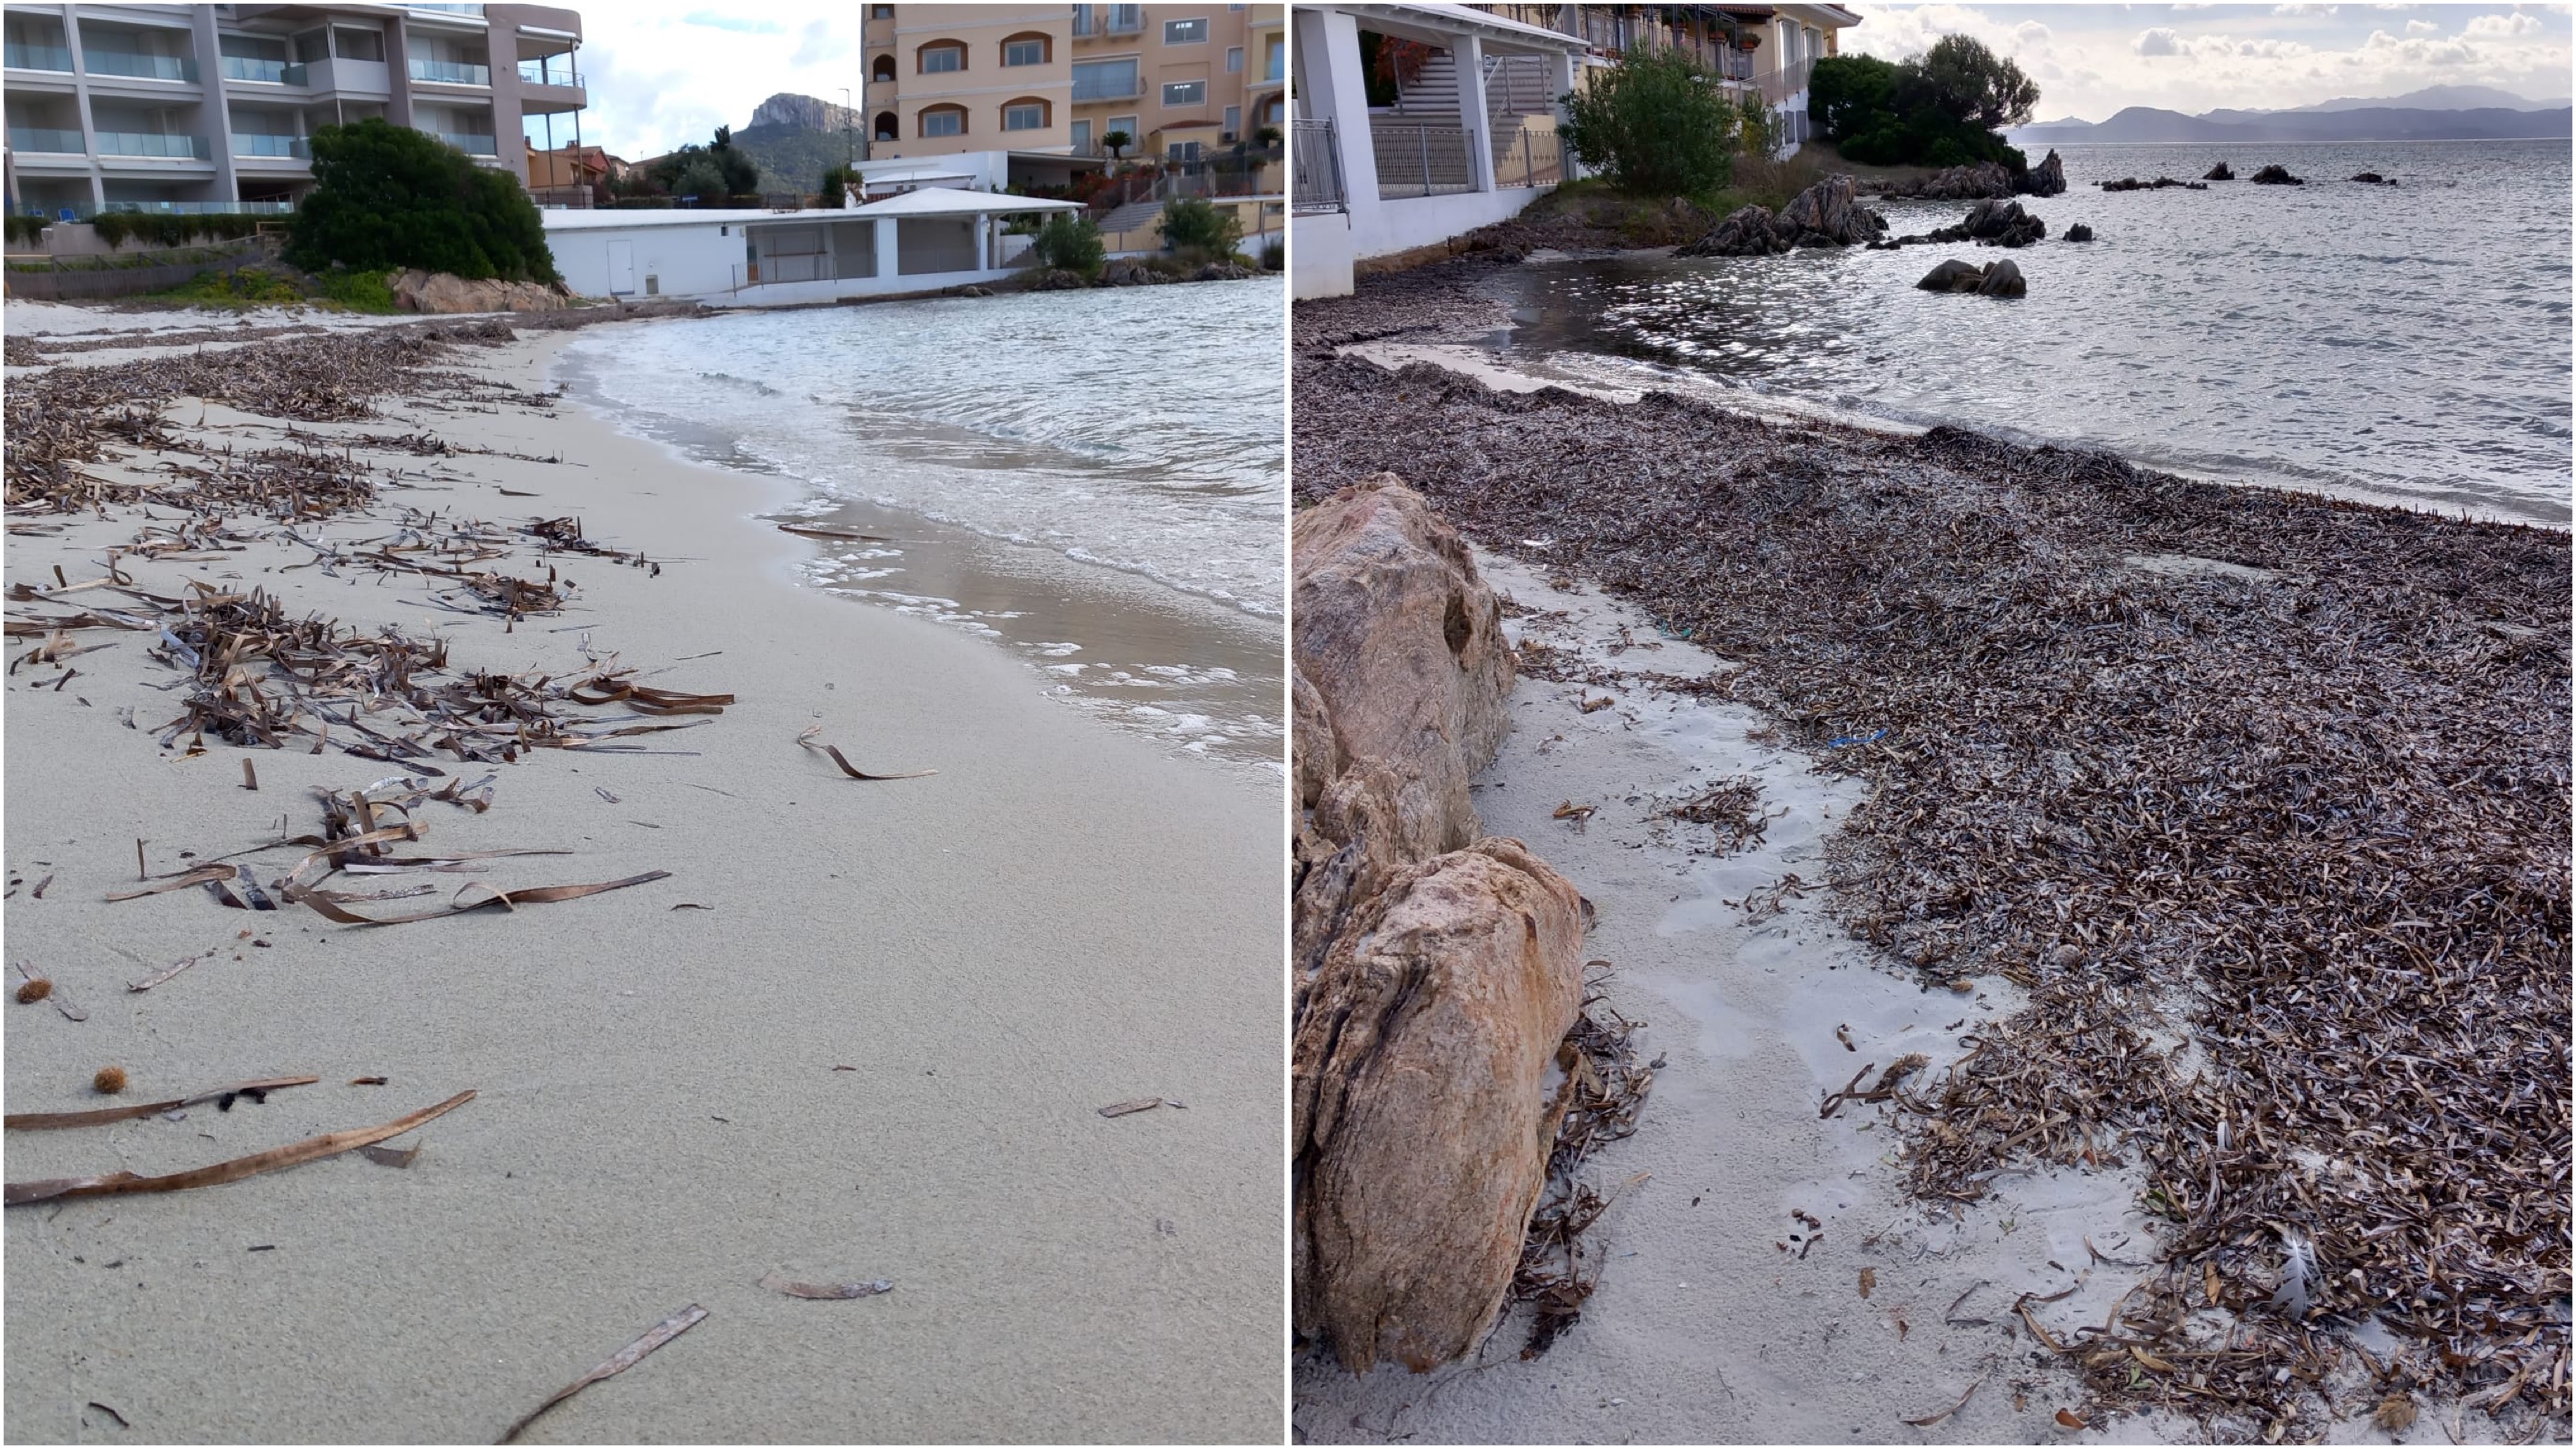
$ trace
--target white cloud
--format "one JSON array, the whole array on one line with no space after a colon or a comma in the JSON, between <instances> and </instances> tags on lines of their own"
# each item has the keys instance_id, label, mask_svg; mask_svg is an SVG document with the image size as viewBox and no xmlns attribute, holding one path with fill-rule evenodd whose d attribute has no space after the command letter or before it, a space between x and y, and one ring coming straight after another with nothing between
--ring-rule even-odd
<instances>
[{"instance_id":1,"label":"white cloud","mask_svg":"<svg viewBox=\"0 0 2576 1449\"><path fill-rule=\"evenodd\" d=\"M2437 34L2440 28L2435 22L2417 19L2412 19L2406 22L2406 32L2410 36Z\"/></svg>"},{"instance_id":2,"label":"white cloud","mask_svg":"<svg viewBox=\"0 0 2576 1449\"><path fill-rule=\"evenodd\" d=\"M744 126L761 100L784 91L840 102L843 87L857 93L865 82L858 46L863 8L808 0L711 10L707 0L638 0L585 9L582 60L592 106L581 117L582 139L630 160L660 154L687 142L706 143L716 125ZM558 144L571 140L569 119L558 117L553 135Z\"/></svg>"},{"instance_id":3,"label":"white cloud","mask_svg":"<svg viewBox=\"0 0 2576 1449\"><path fill-rule=\"evenodd\" d=\"M2338 6L2331 4L2300 3L2284 3L2273 6L2273 14L2279 16L2324 17L2336 14Z\"/></svg>"},{"instance_id":4,"label":"white cloud","mask_svg":"<svg viewBox=\"0 0 2576 1449\"><path fill-rule=\"evenodd\" d=\"M2462 29L2463 36L2473 38L2507 38L2538 34L2544 27L2538 16L2519 11L2509 14L2484 14L2472 17Z\"/></svg>"},{"instance_id":5,"label":"white cloud","mask_svg":"<svg viewBox=\"0 0 2576 1449\"><path fill-rule=\"evenodd\" d=\"M2290 108L2338 97L2385 97L2440 84L2485 84L2541 100L2565 96L2576 49L2567 18L2544 7L2487 1L2485 7L2409 7L2446 32L2478 19L2474 33L2443 34L2354 3L2329 18L2275 16L2270 4L2207 7L2143 29L2136 8L2104 5L1873 4L1862 8L1863 24L1842 33L1841 49L1895 60L1921 53L1945 34L1970 35L2021 67L2042 88L2037 115L2102 118L2132 105L2195 113L2217 108Z\"/></svg>"}]
</instances>

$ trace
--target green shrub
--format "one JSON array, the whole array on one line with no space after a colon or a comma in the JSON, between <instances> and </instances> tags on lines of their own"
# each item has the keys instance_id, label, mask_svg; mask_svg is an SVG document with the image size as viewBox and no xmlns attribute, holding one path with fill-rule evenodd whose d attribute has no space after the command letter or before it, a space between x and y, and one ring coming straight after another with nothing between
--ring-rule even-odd
<instances>
[{"instance_id":1,"label":"green shrub","mask_svg":"<svg viewBox=\"0 0 2576 1449\"><path fill-rule=\"evenodd\" d=\"M1035 233L1030 250L1043 266L1077 273L1087 279L1097 278L1105 264L1106 246L1096 222L1086 213L1056 213Z\"/></svg>"},{"instance_id":2,"label":"green shrub","mask_svg":"<svg viewBox=\"0 0 2576 1449\"><path fill-rule=\"evenodd\" d=\"M343 269L326 273L317 279L322 296L344 309L357 312L389 314L398 310L390 284L391 272Z\"/></svg>"},{"instance_id":3,"label":"green shrub","mask_svg":"<svg viewBox=\"0 0 2576 1449\"><path fill-rule=\"evenodd\" d=\"M858 187L862 179L854 165L837 164L826 169L821 178L819 191L824 207L832 209L843 209L848 189Z\"/></svg>"},{"instance_id":4,"label":"green shrub","mask_svg":"<svg viewBox=\"0 0 2576 1449\"><path fill-rule=\"evenodd\" d=\"M6 219L6 240L12 244L34 245L41 242L44 229L49 224L43 217L10 215Z\"/></svg>"},{"instance_id":5,"label":"green shrub","mask_svg":"<svg viewBox=\"0 0 2576 1449\"><path fill-rule=\"evenodd\" d=\"M1740 119L1736 109L1723 98L1715 77L1691 54L1668 48L1629 50L1615 66L1596 74L1589 91L1567 97L1563 141L1581 162L1625 191L1652 196L1690 196L1714 192L1729 183Z\"/></svg>"},{"instance_id":6,"label":"green shrub","mask_svg":"<svg viewBox=\"0 0 2576 1449\"><path fill-rule=\"evenodd\" d=\"M1231 254L1242 237L1241 221L1232 207L1219 208L1204 198L1183 198L1169 200L1162 213L1162 238L1165 249L1172 252L1199 251L1218 258Z\"/></svg>"},{"instance_id":7,"label":"green shrub","mask_svg":"<svg viewBox=\"0 0 2576 1449\"><path fill-rule=\"evenodd\" d=\"M1273 238L1265 243L1260 255L1259 262L1263 270L1275 272L1280 271L1284 268L1285 256L1284 248L1280 240Z\"/></svg>"},{"instance_id":8,"label":"green shrub","mask_svg":"<svg viewBox=\"0 0 2576 1449\"><path fill-rule=\"evenodd\" d=\"M245 267L229 270L209 270L186 282L153 295L156 299L199 305L230 307L293 305L307 301L306 290L291 277L259 267Z\"/></svg>"},{"instance_id":9,"label":"green shrub","mask_svg":"<svg viewBox=\"0 0 2576 1449\"><path fill-rule=\"evenodd\" d=\"M294 220L287 258L297 266L320 274L338 266L375 272L412 267L474 279L558 281L537 209L513 175L477 165L461 151L425 133L372 118L352 124L324 126L310 140L316 185Z\"/></svg>"}]
</instances>

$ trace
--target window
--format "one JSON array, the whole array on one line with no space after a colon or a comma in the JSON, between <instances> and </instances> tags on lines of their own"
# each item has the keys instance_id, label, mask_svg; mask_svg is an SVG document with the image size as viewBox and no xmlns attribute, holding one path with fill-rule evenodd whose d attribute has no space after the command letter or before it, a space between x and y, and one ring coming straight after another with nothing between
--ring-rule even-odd
<instances>
[{"instance_id":1,"label":"window","mask_svg":"<svg viewBox=\"0 0 2576 1449\"><path fill-rule=\"evenodd\" d=\"M875 82L891 82L896 80L897 76L895 61L891 55L879 55L872 64L871 79Z\"/></svg>"},{"instance_id":2,"label":"window","mask_svg":"<svg viewBox=\"0 0 2576 1449\"><path fill-rule=\"evenodd\" d=\"M334 50L338 58L365 61L382 62L384 57L382 32L336 27L333 32Z\"/></svg>"},{"instance_id":3,"label":"window","mask_svg":"<svg viewBox=\"0 0 2576 1449\"><path fill-rule=\"evenodd\" d=\"M920 73L929 74L962 72L966 67L966 53L963 45L953 42L938 42L921 47L918 52Z\"/></svg>"},{"instance_id":4,"label":"window","mask_svg":"<svg viewBox=\"0 0 2576 1449\"><path fill-rule=\"evenodd\" d=\"M1240 131L1241 111L1240 106L1229 106L1224 109L1222 130L1224 131L1226 140L1233 140L1236 133Z\"/></svg>"},{"instance_id":5,"label":"window","mask_svg":"<svg viewBox=\"0 0 2576 1449\"><path fill-rule=\"evenodd\" d=\"M1047 107L1044 101L1036 99L1022 99L1006 103L1003 109L1003 130L1008 131L1041 130L1047 126Z\"/></svg>"},{"instance_id":6,"label":"window","mask_svg":"<svg viewBox=\"0 0 2576 1449\"><path fill-rule=\"evenodd\" d=\"M964 135L966 117L963 107L948 106L928 109L919 115L919 134L923 138L954 137Z\"/></svg>"},{"instance_id":7,"label":"window","mask_svg":"<svg viewBox=\"0 0 2576 1449\"><path fill-rule=\"evenodd\" d=\"M1231 47L1227 49L1225 68L1228 74L1239 73L1243 70L1244 52L1241 47Z\"/></svg>"},{"instance_id":8,"label":"window","mask_svg":"<svg viewBox=\"0 0 2576 1449\"><path fill-rule=\"evenodd\" d=\"M1206 18L1164 21L1163 38L1165 44L1170 45L1205 43L1208 38Z\"/></svg>"},{"instance_id":9,"label":"window","mask_svg":"<svg viewBox=\"0 0 2576 1449\"><path fill-rule=\"evenodd\" d=\"M1265 81L1281 81L1285 76L1285 43L1283 38L1273 37L1267 43L1265 53L1265 68L1263 77Z\"/></svg>"},{"instance_id":10,"label":"window","mask_svg":"<svg viewBox=\"0 0 2576 1449\"><path fill-rule=\"evenodd\" d=\"M1134 56L1124 59L1075 63L1072 67L1072 101L1125 99L1140 94L1139 62Z\"/></svg>"},{"instance_id":11,"label":"window","mask_svg":"<svg viewBox=\"0 0 2576 1449\"><path fill-rule=\"evenodd\" d=\"M899 139L899 122L895 113L891 112L878 113L874 121L873 130L874 139L880 141L894 141Z\"/></svg>"},{"instance_id":12,"label":"window","mask_svg":"<svg viewBox=\"0 0 2576 1449\"><path fill-rule=\"evenodd\" d=\"M1045 36L1021 36L1006 40L1003 45L1002 61L1006 67L1044 65L1047 61L1048 44Z\"/></svg>"},{"instance_id":13,"label":"window","mask_svg":"<svg viewBox=\"0 0 2576 1449\"><path fill-rule=\"evenodd\" d=\"M1109 117L1102 133L1104 146L1109 133L1123 133L1128 139L1124 146L1132 150L1144 138L1137 115Z\"/></svg>"},{"instance_id":14,"label":"window","mask_svg":"<svg viewBox=\"0 0 2576 1449\"><path fill-rule=\"evenodd\" d=\"M1093 146L1093 123L1087 119L1073 121L1070 126L1072 150L1075 155L1086 155L1091 153Z\"/></svg>"},{"instance_id":15,"label":"window","mask_svg":"<svg viewBox=\"0 0 2576 1449\"><path fill-rule=\"evenodd\" d=\"M1203 158L1203 143L1194 140L1185 142L1172 142L1168 148L1168 159L1178 161L1196 161Z\"/></svg>"},{"instance_id":16,"label":"window","mask_svg":"<svg viewBox=\"0 0 2576 1449\"><path fill-rule=\"evenodd\" d=\"M1162 86L1161 103L1168 108L1193 107L1204 104L1206 85L1204 81L1169 82Z\"/></svg>"},{"instance_id":17,"label":"window","mask_svg":"<svg viewBox=\"0 0 2576 1449\"><path fill-rule=\"evenodd\" d=\"M871 19L885 19L889 20L895 18L895 6L891 4L873 4L870 8Z\"/></svg>"}]
</instances>

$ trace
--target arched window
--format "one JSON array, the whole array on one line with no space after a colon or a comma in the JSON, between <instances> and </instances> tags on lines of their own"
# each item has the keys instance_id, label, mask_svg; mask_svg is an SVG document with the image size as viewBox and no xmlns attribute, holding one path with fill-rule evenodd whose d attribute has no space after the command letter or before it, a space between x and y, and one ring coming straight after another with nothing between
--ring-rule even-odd
<instances>
[{"instance_id":1,"label":"arched window","mask_svg":"<svg viewBox=\"0 0 2576 1449\"><path fill-rule=\"evenodd\" d=\"M1007 37L1001 43L1002 65L1007 67L1046 65L1051 58L1051 39L1045 32L1026 32Z\"/></svg>"},{"instance_id":2,"label":"arched window","mask_svg":"<svg viewBox=\"0 0 2576 1449\"><path fill-rule=\"evenodd\" d=\"M900 139L899 119L895 112L882 112L876 116L873 125L873 136L876 141L895 141Z\"/></svg>"},{"instance_id":3,"label":"arched window","mask_svg":"<svg viewBox=\"0 0 2576 1449\"><path fill-rule=\"evenodd\" d=\"M925 108L917 114L918 137L925 139L964 136L967 131L967 111L962 105L943 104Z\"/></svg>"},{"instance_id":4,"label":"arched window","mask_svg":"<svg viewBox=\"0 0 2576 1449\"><path fill-rule=\"evenodd\" d=\"M963 43L952 39L942 39L922 44L917 50L917 74L943 74L964 72L967 68L967 48Z\"/></svg>"},{"instance_id":5,"label":"arched window","mask_svg":"<svg viewBox=\"0 0 2576 1449\"><path fill-rule=\"evenodd\" d=\"M1002 127L1005 132L1044 130L1051 122L1051 103L1040 97L1021 97L1005 102L1002 107Z\"/></svg>"},{"instance_id":6,"label":"arched window","mask_svg":"<svg viewBox=\"0 0 2576 1449\"><path fill-rule=\"evenodd\" d=\"M871 79L878 82L890 82L898 79L895 61L891 54L881 54L873 63Z\"/></svg>"}]
</instances>

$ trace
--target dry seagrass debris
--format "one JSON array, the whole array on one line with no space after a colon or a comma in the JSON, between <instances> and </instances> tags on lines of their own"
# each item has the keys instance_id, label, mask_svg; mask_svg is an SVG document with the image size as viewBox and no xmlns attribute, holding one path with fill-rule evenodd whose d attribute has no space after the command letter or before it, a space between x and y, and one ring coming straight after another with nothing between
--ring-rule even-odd
<instances>
[{"instance_id":1,"label":"dry seagrass debris","mask_svg":"<svg viewBox=\"0 0 2576 1449\"><path fill-rule=\"evenodd\" d=\"M921 778L937 774L936 769L894 774L875 774L864 772L849 763L837 746L819 742L813 737L820 733L821 726L810 726L798 736L797 743L809 750L827 754L847 777L860 780L875 781Z\"/></svg>"},{"instance_id":2,"label":"dry seagrass debris","mask_svg":"<svg viewBox=\"0 0 2576 1449\"><path fill-rule=\"evenodd\" d=\"M211 1101L252 1093L262 1100L268 1091L315 1083L319 1077L309 1075L260 1079L210 1089L168 1101L63 1113L10 1113L1 1124L9 1130L54 1130L84 1128L153 1115Z\"/></svg>"},{"instance_id":3,"label":"dry seagrass debris","mask_svg":"<svg viewBox=\"0 0 2576 1449\"><path fill-rule=\"evenodd\" d=\"M511 1443L537 1419L555 1406L593 1384L623 1372L707 1317L707 1310L693 1303L676 1311L607 1360L557 1391L541 1404L512 1424L496 1442L502 1444Z\"/></svg>"},{"instance_id":4,"label":"dry seagrass debris","mask_svg":"<svg viewBox=\"0 0 2576 1449\"><path fill-rule=\"evenodd\" d=\"M122 1092L128 1084L128 1076L123 1068L113 1065L100 1068L94 1076L92 1084L93 1090L102 1095L113 1095Z\"/></svg>"},{"instance_id":5,"label":"dry seagrass debris","mask_svg":"<svg viewBox=\"0 0 2576 1449\"><path fill-rule=\"evenodd\" d=\"M891 1292L895 1285L892 1280L881 1280L840 1283L817 1283L793 1280L772 1273L759 1280L759 1286L787 1296L813 1300L852 1300Z\"/></svg>"},{"instance_id":6,"label":"dry seagrass debris","mask_svg":"<svg viewBox=\"0 0 2576 1449\"><path fill-rule=\"evenodd\" d=\"M1639 1173L1605 1195L1579 1176L1584 1163L1601 1147L1632 1135L1654 1079L1653 1068L1640 1064L1632 1039L1637 1026L1605 1003L1606 971L1592 977L1574 1027L1559 1047L1557 1061L1565 1075L1556 1107L1557 1127L1548 1162L1548 1176L1533 1214L1510 1292L1511 1300L1534 1305L1530 1331L1521 1358L1540 1358L1576 1322L1599 1279L1599 1266L1589 1234L1621 1196L1647 1179Z\"/></svg>"},{"instance_id":7,"label":"dry seagrass debris","mask_svg":"<svg viewBox=\"0 0 2576 1449\"><path fill-rule=\"evenodd\" d=\"M1149 1097L1116 1103L1097 1109L1098 1114L1106 1118L1113 1118L1149 1110L1166 1105L1179 1106L1178 1102L1169 1102L1163 1097Z\"/></svg>"},{"instance_id":8,"label":"dry seagrass debris","mask_svg":"<svg viewBox=\"0 0 2576 1449\"><path fill-rule=\"evenodd\" d=\"M9 1206L68 1197L175 1191L222 1184L336 1155L407 1132L472 1100L476 1094L469 1090L436 1105L376 1127L328 1134L201 1168L150 1178L121 1171L100 1176L7 1183L4 1195Z\"/></svg>"},{"instance_id":9,"label":"dry seagrass debris","mask_svg":"<svg viewBox=\"0 0 2576 1449\"><path fill-rule=\"evenodd\" d=\"M1495 315L1474 268L1439 265L1364 284L1355 298L1297 307L1293 419L1301 501L1392 467L1477 543L1589 582L1735 663L1711 692L1763 711L1776 738L1871 792L1827 844L1832 916L1933 987L2004 975L2026 1003L1976 1033L1964 1058L1901 1083L1891 1098L1909 1187L1932 1208L1980 1200L2007 1168L2125 1165L2143 1176L2156 1263L2107 1326L2065 1344L2103 1413L2163 1406L2230 1438L2308 1433L2334 1372L2378 1332L2398 1341L2378 1364L2424 1392L2541 1422L2569 1408L2570 562L2566 533L2185 480L2082 449L2018 446L1948 427L1906 437L1817 422L1769 422L1667 394L1621 405L1556 389L1514 395L1420 364L1393 373L1333 349L1369 329L1470 327ZM2221 560L2259 573L2141 569L2133 559Z\"/></svg>"}]
</instances>

